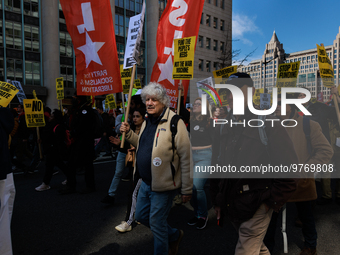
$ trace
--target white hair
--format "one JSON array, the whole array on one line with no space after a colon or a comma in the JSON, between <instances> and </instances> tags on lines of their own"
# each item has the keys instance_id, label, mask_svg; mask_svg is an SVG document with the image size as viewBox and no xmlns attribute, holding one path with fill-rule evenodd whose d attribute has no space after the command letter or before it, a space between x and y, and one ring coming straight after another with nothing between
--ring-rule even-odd
<instances>
[{"instance_id":1,"label":"white hair","mask_svg":"<svg viewBox=\"0 0 340 255\"><path fill-rule=\"evenodd\" d=\"M166 89L160 84L156 82L151 82L146 86L144 87L141 93L141 97L144 104L146 104L146 97L149 96L153 97L156 99L165 106L168 107L169 107L170 101L169 97L166 93Z\"/></svg>"}]
</instances>

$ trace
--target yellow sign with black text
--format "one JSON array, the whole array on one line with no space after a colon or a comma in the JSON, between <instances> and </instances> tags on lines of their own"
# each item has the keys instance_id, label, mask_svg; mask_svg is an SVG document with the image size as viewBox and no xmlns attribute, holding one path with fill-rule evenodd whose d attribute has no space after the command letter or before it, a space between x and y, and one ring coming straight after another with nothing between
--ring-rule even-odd
<instances>
[{"instance_id":1,"label":"yellow sign with black text","mask_svg":"<svg viewBox=\"0 0 340 255\"><path fill-rule=\"evenodd\" d=\"M323 85L324 86L328 88L330 88L334 86L334 72L331 61L330 60L328 56L324 47L325 46L319 46L317 43L318 60L319 70Z\"/></svg>"},{"instance_id":2,"label":"yellow sign with black text","mask_svg":"<svg viewBox=\"0 0 340 255\"><path fill-rule=\"evenodd\" d=\"M0 82L0 106L5 107L9 106L8 105L14 97L19 91L14 85L4 82Z\"/></svg>"},{"instance_id":3,"label":"yellow sign with black text","mask_svg":"<svg viewBox=\"0 0 340 255\"><path fill-rule=\"evenodd\" d=\"M43 104L41 100L37 99L24 99L23 102L25 112L25 116L26 122L28 128L35 127L44 127L45 125L44 113Z\"/></svg>"},{"instance_id":4,"label":"yellow sign with black text","mask_svg":"<svg viewBox=\"0 0 340 255\"><path fill-rule=\"evenodd\" d=\"M140 79L136 79L134 82L134 88L137 89L141 89L141 84Z\"/></svg>"},{"instance_id":5,"label":"yellow sign with black text","mask_svg":"<svg viewBox=\"0 0 340 255\"><path fill-rule=\"evenodd\" d=\"M132 74L132 68L124 69L123 70L123 65L120 65L121 80L122 82L123 90L123 94L129 94L130 84L130 82Z\"/></svg>"},{"instance_id":6,"label":"yellow sign with black text","mask_svg":"<svg viewBox=\"0 0 340 255\"><path fill-rule=\"evenodd\" d=\"M113 94L110 94L106 96L106 100L104 101L109 105L107 106L111 109L115 109L117 108L114 96Z\"/></svg>"},{"instance_id":7,"label":"yellow sign with black text","mask_svg":"<svg viewBox=\"0 0 340 255\"><path fill-rule=\"evenodd\" d=\"M262 89L255 89L255 92L253 96L253 103L256 105L260 105L260 94L263 93L264 93L264 88L260 88Z\"/></svg>"},{"instance_id":8,"label":"yellow sign with black text","mask_svg":"<svg viewBox=\"0 0 340 255\"><path fill-rule=\"evenodd\" d=\"M56 85L57 99L60 100L64 99L64 87L63 78L61 77L59 78L57 78L56 81Z\"/></svg>"},{"instance_id":9,"label":"yellow sign with black text","mask_svg":"<svg viewBox=\"0 0 340 255\"><path fill-rule=\"evenodd\" d=\"M282 93L281 92L281 88L284 87L296 87L297 79L299 71L300 63L300 61L296 61L298 62L286 63L280 64L278 68L276 86L278 89L278 94Z\"/></svg>"},{"instance_id":10,"label":"yellow sign with black text","mask_svg":"<svg viewBox=\"0 0 340 255\"><path fill-rule=\"evenodd\" d=\"M194 65L195 46L196 42L196 36L191 36L193 37L188 37L180 39L175 39L174 42L174 63L172 75L172 79L188 80L193 79Z\"/></svg>"}]
</instances>

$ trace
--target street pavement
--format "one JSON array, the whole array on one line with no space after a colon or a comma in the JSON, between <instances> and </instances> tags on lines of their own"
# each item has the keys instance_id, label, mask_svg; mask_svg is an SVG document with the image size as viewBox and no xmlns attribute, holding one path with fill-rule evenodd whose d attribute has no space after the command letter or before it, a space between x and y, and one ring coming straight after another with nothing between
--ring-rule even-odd
<instances>
[{"instance_id":1,"label":"street pavement","mask_svg":"<svg viewBox=\"0 0 340 255\"><path fill-rule=\"evenodd\" d=\"M102 204L100 200L106 195L114 173L115 161L108 157L95 161L95 171L97 191L89 194L76 193L67 195L61 195L56 191L62 186L61 182L65 180L65 176L61 172L52 178L50 191L37 192L33 189L40 185L43 177L44 167L43 162L39 167L39 171L34 174L15 174L16 195L12 223L12 241L14 255L24 254L31 255L102 255L153 254L153 237L151 231L143 225L136 225L133 231L121 234L113 228L125 219L129 182L121 182L115 204L109 205ZM237 241L237 234L229 221L225 220L223 227L217 226L217 221L212 208L209 212L209 221L205 230L198 230L193 226L188 226L185 222L193 216L193 208L188 204L179 206L174 205L170 212L169 223L172 227L183 229L184 236L179 249L178 255L223 254L232 255ZM316 206L314 210L318 235L318 255L340 255L340 206L333 204L321 206ZM287 204L287 230L289 247L288 254L298 254L303 246L302 230L294 226L296 212L294 204ZM274 255L283 255L283 248L282 235L278 227L276 235L276 247ZM85 189L84 175L77 175L78 184L77 190Z\"/></svg>"}]
</instances>

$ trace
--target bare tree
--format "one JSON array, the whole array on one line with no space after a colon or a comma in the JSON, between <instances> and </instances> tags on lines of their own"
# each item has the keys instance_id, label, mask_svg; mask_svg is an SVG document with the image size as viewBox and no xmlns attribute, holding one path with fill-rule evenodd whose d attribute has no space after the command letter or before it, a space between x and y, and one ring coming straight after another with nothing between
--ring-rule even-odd
<instances>
[{"instance_id":1,"label":"bare tree","mask_svg":"<svg viewBox=\"0 0 340 255\"><path fill-rule=\"evenodd\" d=\"M218 59L220 63L219 62L220 69L224 68L225 67L230 66L236 63L239 63L238 66L242 66L244 62L248 61L248 57L249 59L254 53L257 49L257 48L252 51L253 52L248 53L245 57L240 59L239 57L241 53L241 49L232 50L232 43L240 40L239 39L235 40L233 40L231 34L230 23L225 36L225 42L224 48L220 49L221 50L221 54L219 58Z\"/></svg>"}]
</instances>

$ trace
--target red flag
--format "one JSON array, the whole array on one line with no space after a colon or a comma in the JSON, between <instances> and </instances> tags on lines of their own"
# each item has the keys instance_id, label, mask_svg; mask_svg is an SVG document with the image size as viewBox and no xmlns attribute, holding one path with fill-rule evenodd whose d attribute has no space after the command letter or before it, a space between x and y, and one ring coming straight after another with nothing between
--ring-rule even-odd
<instances>
[{"instance_id":1,"label":"red flag","mask_svg":"<svg viewBox=\"0 0 340 255\"><path fill-rule=\"evenodd\" d=\"M110 0L60 0L65 18L68 31L71 35L76 57L77 83L77 95L101 95L122 92L122 86L120 76L120 72L113 23L110 4Z\"/></svg>"},{"instance_id":2,"label":"red flag","mask_svg":"<svg viewBox=\"0 0 340 255\"><path fill-rule=\"evenodd\" d=\"M167 93L170 97L171 102L169 106L175 108L177 103L178 89L179 80L172 80L173 60L174 53L173 40L175 39L193 36L197 39L204 2L204 0L169 0L165 9L159 21L157 33L157 51L158 55L151 77L151 81L157 82L163 85L167 89ZM182 82L185 92L185 98L187 93L189 84L189 80L183 80Z\"/></svg>"}]
</instances>

